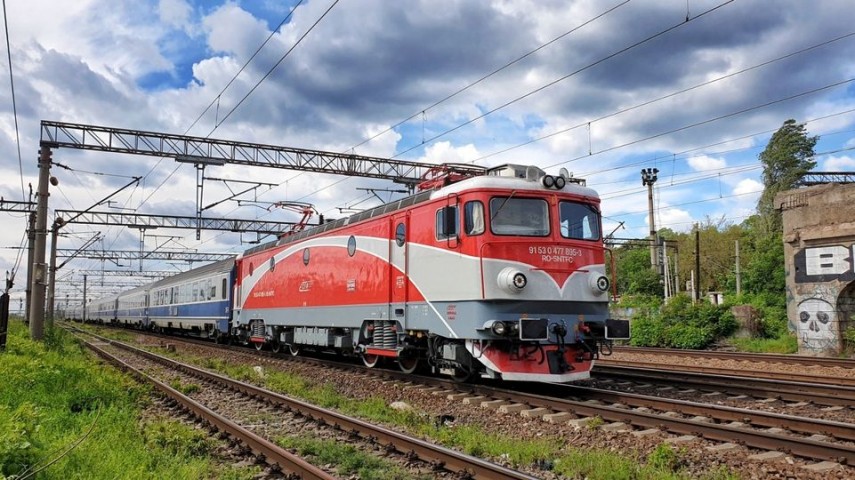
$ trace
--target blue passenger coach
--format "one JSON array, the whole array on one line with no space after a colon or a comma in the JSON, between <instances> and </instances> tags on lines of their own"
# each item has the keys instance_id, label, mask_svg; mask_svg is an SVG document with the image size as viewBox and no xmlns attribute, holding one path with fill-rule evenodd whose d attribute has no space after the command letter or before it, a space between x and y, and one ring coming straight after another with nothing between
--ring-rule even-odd
<instances>
[{"instance_id":1,"label":"blue passenger coach","mask_svg":"<svg viewBox=\"0 0 855 480\"><path fill-rule=\"evenodd\" d=\"M234 260L230 259L214 263L158 281L147 287L149 296L148 307L148 327L154 330L163 331L179 330L202 337L218 339L228 336L232 305L232 290L234 282Z\"/></svg>"},{"instance_id":2,"label":"blue passenger coach","mask_svg":"<svg viewBox=\"0 0 855 480\"><path fill-rule=\"evenodd\" d=\"M118 295L115 322L124 326L130 326L140 328L146 326L147 322L148 290L148 286L141 286L122 293Z\"/></svg>"},{"instance_id":3,"label":"blue passenger coach","mask_svg":"<svg viewBox=\"0 0 855 480\"><path fill-rule=\"evenodd\" d=\"M100 323L111 323L116 317L118 295L114 294L91 301L86 307L86 319L93 322Z\"/></svg>"}]
</instances>

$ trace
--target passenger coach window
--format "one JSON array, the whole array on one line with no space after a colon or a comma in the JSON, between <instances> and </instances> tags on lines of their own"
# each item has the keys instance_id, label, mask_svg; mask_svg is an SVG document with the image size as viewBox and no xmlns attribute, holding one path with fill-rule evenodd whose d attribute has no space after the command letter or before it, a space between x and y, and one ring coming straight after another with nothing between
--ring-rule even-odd
<instances>
[{"instance_id":1,"label":"passenger coach window","mask_svg":"<svg viewBox=\"0 0 855 480\"><path fill-rule=\"evenodd\" d=\"M485 230L484 209L483 204L479 201L470 201L465 204L464 209L464 229L466 234L471 236L483 234Z\"/></svg>"},{"instance_id":2,"label":"passenger coach window","mask_svg":"<svg viewBox=\"0 0 855 480\"><path fill-rule=\"evenodd\" d=\"M544 199L507 197L495 197L490 200L491 231L495 234L500 235L535 236L546 236L550 234L548 207L547 203Z\"/></svg>"},{"instance_id":3,"label":"passenger coach window","mask_svg":"<svg viewBox=\"0 0 855 480\"><path fill-rule=\"evenodd\" d=\"M457 236L458 212L457 206L447 206L436 211L436 237L438 240L442 240Z\"/></svg>"},{"instance_id":4,"label":"passenger coach window","mask_svg":"<svg viewBox=\"0 0 855 480\"><path fill-rule=\"evenodd\" d=\"M228 279L224 278L222 280L222 287L221 291L222 299L226 299L227 297L227 280Z\"/></svg>"},{"instance_id":5,"label":"passenger coach window","mask_svg":"<svg viewBox=\"0 0 855 480\"><path fill-rule=\"evenodd\" d=\"M560 230L562 237L571 239L590 240L598 240L600 237L599 224L600 226L600 215L593 205L562 201L559 206L560 222Z\"/></svg>"}]
</instances>

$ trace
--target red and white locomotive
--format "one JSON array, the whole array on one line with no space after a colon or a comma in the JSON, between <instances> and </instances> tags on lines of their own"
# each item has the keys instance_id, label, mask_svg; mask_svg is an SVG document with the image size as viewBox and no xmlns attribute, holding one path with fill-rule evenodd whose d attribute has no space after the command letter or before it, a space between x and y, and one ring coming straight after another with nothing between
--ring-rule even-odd
<instances>
[{"instance_id":1,"label":"red and white locomotive","mask_svg":"<svg viewBox=\"0 0 855 480\"><path fill-rule=\"evenodd\" d=\"M514 381L570 382L588 378L592 364L612 339L628 337L628 321L608 319L609 288L597 193L564 171L555 177L534 166L506 165L483 171L481 175L463 175L450 166L438 167L415 195L284 237L246 252L237 259L231 334L261 347L286 348L296 355L303 349L331 350L360 355L367 366L374 366L383 359L396 360L402 370L412 373L420 364L462 380L477 376Z\"/></svg>"}]
</instances>

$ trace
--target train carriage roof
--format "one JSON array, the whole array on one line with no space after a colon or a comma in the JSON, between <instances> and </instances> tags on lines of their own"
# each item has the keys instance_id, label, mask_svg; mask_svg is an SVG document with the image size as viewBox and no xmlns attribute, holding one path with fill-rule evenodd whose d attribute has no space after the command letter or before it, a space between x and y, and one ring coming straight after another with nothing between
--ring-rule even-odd
<instances>
[{"instance_id":1,"label":"train carriage roof","mask_svg":"<svg viewBox=\"0 0 855 480\"><path fill-rule=\"evenodd\" d=\"M235 259L226 259L186 271L157 281L148 285L152 289L184 282L197 278L202 278L217 274L230 272L234 264Z\"/></svg>"}]
</instances>

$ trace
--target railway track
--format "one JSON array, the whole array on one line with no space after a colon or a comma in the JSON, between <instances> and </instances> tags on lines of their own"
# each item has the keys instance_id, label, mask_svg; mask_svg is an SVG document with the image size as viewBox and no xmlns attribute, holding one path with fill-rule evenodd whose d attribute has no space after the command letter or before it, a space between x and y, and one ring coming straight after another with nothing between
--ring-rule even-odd
<instances>
[{"instance_id":1,"label":"railway track","mask_svg":"<svg viewBox=\"0 0 855 480\"><path fill-rule=\"evenodd\" d=\"M738 444L758 449L783 451L805 459L855 465L855 424L817 419L652 396L571 385L548 385L545 393L542 386L536 386L530 391L514 391L489 385L460 384L442 379L409 375L389 370L368 369L352 364L300 357L287 359L268 354L263 360L273 363L299 361L315 363L331 368L339 368L371 375L381 379L411 383L436 390L440 393L460 397L463 393L471 403L502 401L502 408L512 411L519 411L522 404L527 410L543 409L542 415L579 426L597 417L612 424L612 429L623 427L627 430L641 431L662 430L679 435L691 435L718 442ZM245 349L237 348L257 362L259 357ZM194 342L213 348L208 342Z\"/></svg>"},{"instance_id":2,"label":"railway track","mask_svg":"<svg viewBox=\"0 0 855 480\"><path fill-rule=\"evenodd\" d=\"M113 341L103 338L98 342L92 342L81 340L84 345L99 356L120 369L130 374L142 382L151 384L162 394L191 413L196 417L206 422L215 430L223 432L248 448L259 458L284 471L304 479L331 480L336 478L299 457L217 413L172 387L113 355L105 349L103 345L116 345Z\"/></svg>"},{"instance_id":3,"label":"railway track","mask_svg":"<svg viewBox=\"0 0 855 480\"><path fill-rule=\"evenodd\" d=\"M159 390L180 403L195 414L217 428L238 439L260 457L304 478L336 478L298 457L197 402L161 381L155 379L106 351L102 346L109 345L157 363L167 368L182 372L202 381L226 388L264 405L271 405L339 431L347 432L351 439L356 436L368 442L380 445L383 452L387 454L394 452L410 460L417 459L431 466L436 470L448 472L451 476L476 479L499 479L530 480L534 477L467 455L332 411L202 369L88 332L76 331L95 337L101 345L91 342L85 342L87 347L137 377L154 384Z\"/></svg>"},{"instance_id":4,"label":"railway track","mask_svg":"<svg viewBox=\"0 0 855 480\"><path fill-rule=\"evenodd\" d=\"M755 374L749 375L721 369L697 369L659 368L652 364L641 364L633 362L604 362L595 367L592 374L593 379L620 379L627 380L640 384L656 384L698 390L705 392L724 392L734 395L745 395L757 398L771 398L795 402L807 402L819 405L848 407L855 404L855 386L845 383L838 385L805 381L811 377L799 377L801 381L784 380L785 376L770 378Z\"/></svg>"},{"instance_id":5,"label":"railway track","mask_svg":"<svg viewBox=\"0 0 855 480\"><path fill-rule=\"evenodd\" d=\"M753 362L763 362L802 365L814 365L826 367L835 367L855 369L855 359L820 357L811 357L788 354L776 354L733 352L698 350L692 350L646 347L614 346L614 352L639 354L705 358Z\"/></svg>"}]
</instances>

